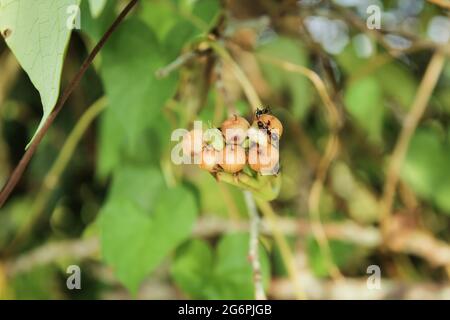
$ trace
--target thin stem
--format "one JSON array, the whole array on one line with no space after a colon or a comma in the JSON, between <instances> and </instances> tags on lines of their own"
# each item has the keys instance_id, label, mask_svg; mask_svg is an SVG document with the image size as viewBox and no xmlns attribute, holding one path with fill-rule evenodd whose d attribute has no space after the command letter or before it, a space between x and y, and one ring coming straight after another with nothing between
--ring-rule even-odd
<instances>
[{"instance_id":1,"label":"thin stem","mask_svg":"<svg viewBox=\"0 0 450 320\"><path fill-rule=\"evenodd\" d=\"M168 76L169 74L178 69L184 65L192 59L198 55L193 51L190 51L183 54L178 57L173 61L166 66L157 70L155 74L156 76L160 78L164 78Z\"/></svg>"},{"instance_id":2,"label":"thin stem","mask_svg":"<svg viewBox=\"0 0 450 320\"><path fill-rule=\"evenodd\" d=\"M48 117L40 131L36 135L19 162L6 184L0 192L0 208L2 208L5 203L21 178L27 166L45 135L70 96L75 89L93 61L100 51L117 28L132 9L137 4L138 0L131 0L119 15L94 48L82 65L80 69L71 82L57 103L53 111Z\"/></svg>"},{"instance_id":3,"label":"thin stem","mask_svg":"<svg viewBox=\"0 0 450 320\"><path fill-rule=\"evenodd\" d=\"M212 49L218 54L231 69L237 80L240 84L252 108L253 112L262 107L262 103L256 91L251 83L248 78L239 66L225 49L216 42L209 42L209 44Z\"/></svg>"},{"instance_id":4,"label":"thin stem","mask_svg":"<svg viewBox=\"0 0 450 320\"><path fill-rule=\"evenodd\" d=\"M215 72L216 76L215 87L217 93L216 98L216 110L214 119L215 123L219 121L223 115L223 110L226 106L227 115L230 117L236 114L239 114L236 108L233 104L231 100L223 79L223 69L224 65L223 61L217 61Z\"/></svg>"},{"instance_id":5,"label":"thin stem","mask_svg":"<svg viewBox=\"0 0 450 320\"><path fill-rule=\"evenodd\" d=\"M380 219L383 235L387 237L389 224L391 217L391 213L400 171L409 146L410 141L417 127L419 122L425 111L429 100L436 85L443 68L445 61L445 57L444 53L440 51L436 51L433 55L418 89L415 99L404 121L403 126L391 157L388 168L382 199L380 206Z\"/></svg>"},{"instance_id":6,"label":"thin stem","mask_svg":"<svg viewBox=\"0 0 450 320\"><path fill-rule=\"evenodd\" d=\"M294 256L284 235L280 230L277 219L276 215L271 206L267 201L262 200L258 198L255 198L258 207L264 216L267 220L272 230L275 241L280 250L281 256L287 270L289 276L295 288L295 292L297 299L302 300L306 299L306 296L300 285L300 280L298 274Z\"/></svg>"},{"instance_id":7,"label":"thin stem","mask_svg":"<svg viewBox=\"0 0 450 320\"><path fill-rule=\"evenodd\" d=\"M261 264L259 256L259 235L261 220L258 214L253 196L250 191L243 191L250 219L250 231L249 254L249 259L252 266L255 291L255 300L268 300L264 291L262 273L261 268Z\"/></svg>"},{"instance_id":8,"label":"thin stem","mask_svg":"<svg viewBox=\"0 0 450 320\"><path fill-rule=\"evenodd\" d=\"M53 191L57 185L61 176L71 159L82 137L91 124L104 109L107 105L107 99L103 97L95 102L85 111L68 137L54 163L44 179L42 187L34 198L36 199L30 209L30 217L26 224L25 224L19 229L8 250L10 252L19 245L26 239L28 234L31 232L33 227L40 218L51 196Z\"/></svg>"}]
</instances>

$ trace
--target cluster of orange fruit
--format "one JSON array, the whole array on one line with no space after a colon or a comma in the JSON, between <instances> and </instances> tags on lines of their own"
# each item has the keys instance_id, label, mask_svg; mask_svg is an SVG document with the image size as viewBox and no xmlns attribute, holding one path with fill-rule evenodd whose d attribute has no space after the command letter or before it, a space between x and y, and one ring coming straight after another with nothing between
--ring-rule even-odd
<instances>
[{"instance_id":1,"label":"cluster of orange fruit","mask_svg":"<svg viewBox=\"0 0 450 320\"><path fill-rule=\"evenodd\" d=\"M183 154L197 158L195 162L199 167L212 173L220 171L224 171L228 173L239 173L248 164L251 169L262 174L277 174L279 169L279 140L283 132L283 126L279 119L265 109L256 111L254 116L252 126L245 118L235 115L224 121L219 129L209 130L205 133L200 129L194 129L187 133L183 138L182 144Z\"/></svg>"}]
</instances>

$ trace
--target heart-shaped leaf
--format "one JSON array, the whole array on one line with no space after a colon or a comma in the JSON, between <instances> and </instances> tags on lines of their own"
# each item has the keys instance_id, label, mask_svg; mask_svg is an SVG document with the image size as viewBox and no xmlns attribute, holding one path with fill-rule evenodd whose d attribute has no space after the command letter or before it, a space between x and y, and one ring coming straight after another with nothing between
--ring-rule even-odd
<instances>
[{"instance_id":1,"label":"heart-shaped leaf","mask_svg":"<svg viewBox=\"0 0 450 320\"><path fill-rule=\"evenodd\" d=\"M99 169L103 175L108 174L113 168L119 164L121 156L125 153L136 154L142 151L142 140L154 138L146 135L148 130L157 128L162 122L161 110L165 103L175 93L177 76L173 74L164 79L158 79L155 74L156 70L168 63L167 53L162 47L153 31L147 25L135 18L130 18L113 34L103 51L102 70L101 74L110 105L103 119L101 134Z\"/></svg>"},{"instance_id":2,"label":"heart-shaped leaf","mask_svg":"<svg viewBox=\"0 0 450 320\"><path fill-rule=\"evenodd\" d=\"M0 31L8 45L40 94L43 107L43 116L37 132L38 132L56 104L59 94L61 76L65 54L72 30L79 17L79 0L41 0L37 1L15 0L0 0Z\"/></svg>"},{"instance_id":3,"label":"heart-shaped leaf","mask_svg":"<svg viewBox=\"0 0 450 320\"><path fill-rule=\"evenodd\" d=\"M154 270L165 257L190 235L197 213L197 207L194 197L187 189L180 187L170 189L165 186L160 173L157 169L128 169L124 168L116 174L109 200L101 212L100 226L102 254L107 263L112 266L117 276L131 292L136 293L143 279Z\"/></svg>"}]
</instances>

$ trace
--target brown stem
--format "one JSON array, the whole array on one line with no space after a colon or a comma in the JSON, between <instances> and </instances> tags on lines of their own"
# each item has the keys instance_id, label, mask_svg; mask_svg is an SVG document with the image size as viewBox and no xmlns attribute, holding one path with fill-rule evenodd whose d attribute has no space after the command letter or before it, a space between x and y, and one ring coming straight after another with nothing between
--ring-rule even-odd
<instances>
[{"instance_id":1,"label":"brown stem","mask_svg":"<svg viewBox=\"0 0 450 320\"><path fill-rule=\"evenodd\" d=\"M119 15L94 48L82 65L78 72L64 92L54 109L47 119L40 131L36 135L34 139L22 157L6 184L0 192L0 208L2 208L22 176L27 166L43 138L66 102L79 83L81 79L97 55L104 46L110 37L135 5L137 4L138 0L131 0Z\"/></svg>"}]
</instances>

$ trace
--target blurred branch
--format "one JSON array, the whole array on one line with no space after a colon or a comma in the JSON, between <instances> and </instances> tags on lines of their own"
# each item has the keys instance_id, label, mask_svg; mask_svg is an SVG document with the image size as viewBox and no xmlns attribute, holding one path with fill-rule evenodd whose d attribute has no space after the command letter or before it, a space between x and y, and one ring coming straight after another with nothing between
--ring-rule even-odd
<instances>
[{"instance_id":1,"label":"blurred branch","mask_svg":"<svg viewBox=\"0 0 450 320\"><path fill-rule=\"evenodd\" d=\"M422 258L435 267L442 267L450 265L450 245L443 241L434 238L432 234L424 230L416 229L399 228L390 239L389 245L389 249L395 252L414 255ZM339 222L329 222L323 224L323 231L327 238L351 243L359 247L363 247L369 249L374 249L379 248L382 244L382 235L378 228L371 226L362 226L350 220ZM217 235L237 231L246 231L250 228L248 222L242 221L235 223L219 218L207 217L199 219L194 229L194 235L204 238L216 237ZM313 234L313 225L309 220L281 217L277 217L277 227L283 235L306 237ZM270 236L275 234L271 227L270 214L262 219L261 226L261 233Z\"/></svg>"},{"instance_id":2,"label":"blurred branch","mask_svg":"<svg viewBox=\"0 0 450 320\"><path fill-rule=\"evenodd\" d=\"M427 68L419 87L414 101L404 121L402 130L396 144L390 160L383 192L383 196L380 205L380 220L383 234L387 237L393 203L400 171L409 146L410 141L417 127L420 120L424 113L428 103L443 68L445 61L445 55L441 52L436 50Z\"/></svg>"},{"instance_id":3,"label":"blurred branch","mask_svg":"<svg viewBox=\"0 0 450 320\"><path fill-rule=\"evenodd\" d=\"M98 255L99 247L97 238L82 239L62 241L57 243L47 243L16 258L11 258L3 262L10 277L29 271L35 267L52 263L64 258L77 259L86 259ZM438 267L450 265L450 246L443 241L435 239L431 234L424 231L414 229L400 231L395 234L390 243L390 249L395 252L414 255L424 259L434 266ZM382 242L381 232L376 228L371 226L361 226L350 220L342 222L328 223L322 225L328 238L349 242L361 247L372 249L378 248ZM206 217L198 219L193 232L194 237L209 238L235 231L248 231L250 226L247 221L233 222L227 219L216 217ZM284 235L307 237L312 233L312 226L308 220L278 217L276 222L278 231ZM267 235L276 235L275 229L271 227L274 214L270 206L263 205L265 216L261 222L261 233ZM294 268L296 273L296 266L292 254L288 248L290 259L290 268ZM304 277L295 276L301 281ZM286 240L280 242L287 246ZM309 286L305 282L303 286ZM349 279L345 278L345 282Z\"/></svg>"},{"instance_id":4,"label":"blurred branch","mask_svg":"<svg viewBox=\"0 0 450 320\"><path fill-rule=\"evenodd\" d=\"M450 285L446 284L437 284L430 282L409 283L387 279L381 279L381 289L368 290L367 281L364 277L354 278L348 278L343 282L337 282L329 281L315 277L312 273L304 271L301 281L307 284L306 290L309 296L314 299L333 299L337 300L348 299L352 300L369 299L425 299L446 300L450 300ZM167 272L152 277L143 282L137 296L138 299L162 299L187 298L184 296L180 296L176 289L165 279ZM295 288L289 279L281 278L275 278L271 283L269 294L271 299L284 299L286 300L295 298L294 292ZM116 290L103 293L102 299L132 299L133 297L122 286L118 285ZM95 272L100 277L110 272L110 269L103 268ZM112 275L109 279L105 279L105 282L116 284L117 280Z\"/></svg>"},{"instance_id":5,"label":"blurred branch","mask_svg":"<svg viewBox=\"0 0 450 320\"><path fill-rule=\"evenodd\" d=\"M7 200L21 178L27 166L45 135L48 130L72 93L78 85L80 81L97 55L104 46L110 37L135 5L137 4L138 0L131 0L119 15L106 32L83 63L79 70L70 83L58 101L52 112L48 117L40 131L36 135L13 172L6 184L2 189L0 193L0 209L4 205Z\"/></svg>"},{"instance_id":6,"label":"blurred branch","mask_svg":"<svg viewBox=\"0 0 450 320\"><path fill-rule=\"evenodd\" d=\"M361 226L351 220L347 220L344 222L332 222L324 224L324 230L327 236L331 238L356 244L363 247L372 248L379 246L381 243L381 237L377 228L370 226ZM194 234L199 237L206 238L216 237L218 235L238 231L245 231L249 229L249 223L246 221L233 222L225 219L214 217L206 217L198 220L194 230ZM283 217L277 217L277 223L278 227L283 234L287 236L307 236L312 234L312 227L309 220ZM263 218L261 222L261 233L269 236L273 235L268 218Z\"/></svg>"},{"instance_id":7,"label":"blurred branch","mask_svg":"<svg viewBox=\"0 0 450 320\"><path fill-rule=\"evenodd\" d=\"M261 268L261 264L259 256L259 240L260 218L258 213L256 207L255 201L251 192L249 191L243 191L247 207L250 220L250 232L249 255L249 259L252 266L253 272L253 278L255 289L255 300L268 300L264 291L262 275Z\"/></svg>"},{"instance_id":8,"label":"blurred branch","mask_svg":"<svg viewBox=\"0 0 450 320\"><path fill-rule=\"evenodd\" d=\"M230 66L232 71L235 76L237 81L239 82L242 87L247 98L252 108L254 113L258 108L262 108L263 105L258 95L249 80L245 74L239 66L233 59L227 51L220 45L216 42L211 41L209 44L214 51L224 60L224 62Z\"/></svg>"},{"instance_id":9,"label":"blurred branch","mask_svg":"<svg viewBox=\"0 0 450 320\"><path fill-rule=\"evenodd\" d=\"M437 267L439 266L444 267L450 266L450 246L446 243L433 237L431 233L421 230L414 229L412 230L401 230L397 232L392 236L390 236L389 241L388 248L395 252L414 255L420 257L429 262L432 266Z\"/></svg>"},{"instance_id":10,"label":"blurred branch","mask_svg":"<svg viewBox=\"0 0 450 320\"><path fill-rule=\"evenodd\" d=\"M307 294L314 299L335 300L370 300L393 299L427 299L446 300L450 299L450 285L446 284L440 285L429 282L411 284L392 280L382 279L380 289L369 289L367 285L367 279L363 278L347 278L342 282L327 281L322 279L317 278L310 274L306 274L302 279L303 283L307 283ZM294 289L292 283L286 279L274 279L271 284L270 296L276 299L292 299Z\"/></svg>"},{"instance_id":11,"label":"blurred branch","mask_svg":"<svg viewBox=\"0 0 450 320\"><path fill-rule=\"evenodd\" d=\"M41 188L36 196L30 211L30 219L24 224L20 228L7 251L12 251L23 242L32 231L33 226L38 222L44 211L53 191L57 185L62 174L69 163L78 145L84 134L91 124L97 117L107 106L107 100L105 96L96 101L85 111L68 137L51 168L45 177Z\"/></svg>"},{"instance_id":12,"label":"blurred branch","mask_svg":"<svg viewBox=\"0 0 450 320\"><path fill-rule=\"evenodd\" d=\"M36 267L46 265L57 261L64 258L81 260L92 257L99 253L99 242L97 238L86 238L88 239L63 241L54 243L49 243L35 249L30 252L25 253L14 260L6 263L5 266L8 277L12 277L22 273L26 273Z\"/></svg>"},{"instance_id":13,"label":"blurred branch","mask_svg":"<svg viewBox=\"0 0 450 320\"><path fill-rule=\"evenodd\" d=\"M67 258L76 259L85 259L93 256L98 253L98 240L95 238L62 241L57 243L49 243L25 253L18 257L7 260L5 264L7 267L9 276L13 276L30 270L37 266L53 263L61 259ZM381 242L381 238L377 229L373 227L362 227L349 220L350 221L328 224L325 225L325 231L329 237L351 242L370 248L378 246ZM206 217L198 220L193 232L194 237L209 238L235 231L248 231L250 227L248 221L242 220L238 222L216 217ZM278 218L278 227L283 234L292 236L301 235L307 235L311 233L311 227L309 221L302 220L299 224L296 219L289 218ZM272 235L273 231L267 218L261 220L261 233L268 235Z\"/></svg>"},{"instance_id":14,"label":"blurred branch","mask_svg":"<svg viewBox=\"0 0 450 320\"><path fill-rule=\"evenodd\" d=\"M227 115L230 117L234 115L239 113L238 112L231 98L230 98L228 90L225 84L224 75L224 65L223 61L217 61L215 71L216 80L215 81L215 88L217 92L215 116L215 123L219 122L223 116L223 110L226 106ZM217 114L222 111L222 114Z\"/></svg>"},{"instance_id":15,"label":"blurred branch","mask_svg":"<svg viewBox=\"0 0 450 320\"><path fill-rule=\"evenodd\" d=\"M187 53L182 54L178 57L172 62L166 66L157 70L155 74L156 76L160 78L164 78L168 76L169 74L178 69L197 56L196 52L192 51L185 52Z\"/></svg>"}]
</instances>

